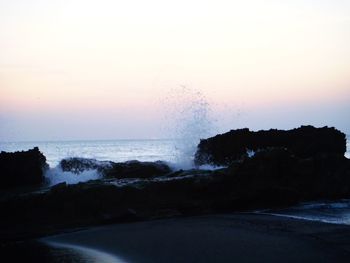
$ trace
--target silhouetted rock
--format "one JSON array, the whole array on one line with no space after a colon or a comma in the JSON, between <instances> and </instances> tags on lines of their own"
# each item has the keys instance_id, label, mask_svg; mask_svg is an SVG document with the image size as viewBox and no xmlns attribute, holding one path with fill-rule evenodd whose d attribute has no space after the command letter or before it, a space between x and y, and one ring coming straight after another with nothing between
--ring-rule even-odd
<instances>
[{"instance_id":1,"label":"silhouetted rock","mask_svg":"<svg viewBox=\"0 0 350 263\"><path fill-rule=\"evenodd\" d=\"M62 159L59 164L62 170L63 171L67 171L72 172L76 174L78 174L86 170L99 170L97 171L103 172L104 170L112 167L113 162L109 161L99 161L95 159L82 158L78 157L74 157L70 158Z\"/></svg>"},{"instance_id":2,"label":"silhouetted rock","mask_svg":"<svg viewBox=\"0 0 350 263\"><path fill-rule=\"evenodd\" d=\"M227 165L248 155L249 150L255 152L261 150L274 147L281 148L287 148L289 151L297 156L304 158L310 157L320 153L337 154L344 155L346 151L346 138L345 134L334 128L322 127L324 128L316 128L312 126L302 126L299 128L285 131L273 129L266 131L263 130L255 132L248 129L244 129L232 130L226 133L202 140L198 145L198 149L195 155L195 163L198 165L204 164Z\"/></svg>"},{"instance_id":3,"label":"silhouetted rock","mask_svg":"<svg viewBox=\"0 0 350 263\"><path fill-rule=\"evenodd\" d=\"M297 157L286 149L276 148L258 152L253 158L245 158L242 162L234 164L229 167L233 188L237 195L242 197L246 196L248 200L255 205L260 203L261 206L267 206L280 203L282 205L287 205L301 201L344 198L350 196L350 160L338 154L319 154L309 158L301 158Z\"/></svg>"},{"instance_id":4,"label":"silhouetted rock","mask_svg":"<svg viewBox=\"0 0 350 263\"><path fill-rule=\"evenodd\" d=\"M67 187L67 183L65 182L61 182L63 183L54 184L56 185L51 186L51 191L54 192L61 191L61 190L66 188Z\"/></svg>"},{"instance_id":5,"label":"silhouetted rock","mask_svg":"<svg viewBox=\"0 0 350 263\"><path fill-rule=\"evenodd\" d=\"M41 153L37 147L31 149L31 150L11 153L5 152L0 152L0 171L1 175L0 180L0 188L6 188L22 186L37 185L44 183L44 171L48 166L46 163L46 157Z\"/></svg>"},{"instance_id":6,"label":"silhouetted rock","mask_svg":"<svg viewBox=\"0 0 350 263\"><path fill-rule=\"evenodd\" d=\"M86 170L96 170L102 174L106 178L148 178L160 176L164 175L171 172L170 167L165 163L161 161L149 162L142 162L134 160L130 161L117 163L109 161L98 161L94 159L78 158L69 158L61 160L60 165L63 171L69 171L78 174Z\"/></svg>"},{"instance_id":7,"label":"silhouetted rock","mask_svg":"<svg viewBox=\"0 0 350 263\"><path fill-rule=\"evenodd\" d=\"M165 163L161 161L149 162L142 162L134 160L133 161L129 161L121 163L113 163L111 167L104 170L104 176L111 178L148 178L160 176L164 175L171 172L170 167Z\"/></svg>"}]
</instances>

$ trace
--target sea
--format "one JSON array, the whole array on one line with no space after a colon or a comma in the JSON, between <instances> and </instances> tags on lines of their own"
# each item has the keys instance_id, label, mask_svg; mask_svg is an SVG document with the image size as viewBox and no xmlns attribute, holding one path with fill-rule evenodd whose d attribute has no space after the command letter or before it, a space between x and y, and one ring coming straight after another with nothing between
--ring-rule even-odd
<instances>
[{"instance_id":1,"label":"sea","mask_svg":"<svg viewBox=\"0 0 350 263\"><path fill-rule=\"evenodd\" d=\"M76 157L91 158L102 161L106 160L117 162L122 162L130 160L149 161L155 161L159 160L167 162L174 169L189 169L194 167L193 162L193 157L196 150L196 145L200 142L190 143L185 141L168 139L161 140L110 140L68 141L50 141L16 142L0 142L0 151L12 152L31 149L34 147L39 147L40 151L45 155L50 168L45 175L52 186L63 181L72 184L93 179L98 179L100 175L95 171L87 171L79 175L68 172L63 172L58 165L63 158ZM303 203L296 206L278 210L263 210L256 212L305 220L312 220L335 224L345 224L350 225L350 200L343 200L331 201L325 200L318 202ZM348 139L346 157L350 159L350 145ZM215 167L206 166L205 169L215 169Z\"/></svg>"},{"instance_id":2,"label":"sea","mask_svg":"<svg viewBox=\"0 0 350 263\"><path fill-rule=\"evenodd\" d=\"M196 144L191 143L187 143L181 140L171 139L165 139L161 140L110 140L66 141L50 141L16 142L0 142L0 151L12 152L26 150L36 147L44 154L50 167L45 175L50 185L64 182L72 184L100 178L100 174L93 170L88 170L78 175L70 172L63 172L60 168L59 164L62 159L73 157L95 159L99 161L104 161L123 162L132 160L145 161L165 161L169 166L175 170L182 169L189 169L193 168L193 157L196 150Z\"/></svg>"},{"instance_id":3,"label":"sea","mask_svg":"<svg viewBox=\"0 0 350 263\"><path fill-rule=\"evenodd\" d=\"M44 141L22 142L4 142L0 143L0 147L1 151L9 151L9 152L26 150L31 149L34 147L39 147L40 151L46 156L48 165L49 164L51 168L57 166L62 159L72 157L92 158L98 160L103 161L107 160L117 162L122 162L130 160L148 161L165 160L163 161L175 162L177 157L177 149L175 140L95 140L81 141Z\"/></svg>"}]
</instances>

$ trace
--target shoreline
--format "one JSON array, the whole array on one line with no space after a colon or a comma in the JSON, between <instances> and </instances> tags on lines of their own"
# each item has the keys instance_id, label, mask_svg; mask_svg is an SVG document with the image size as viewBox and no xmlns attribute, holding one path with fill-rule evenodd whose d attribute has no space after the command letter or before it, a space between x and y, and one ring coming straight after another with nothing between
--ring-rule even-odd
<instances>
[{"instance_id":1,"label":"shoreline","mask_svg":"<svg viewBox=\"0 0 350 263\"><path fill-rule=\"evenodd\" d=\"M49 241L45 241L44 244L52 248L65 251L66 254L71 254L74 258L80 262L86 261L90 262L92 260L93 262L106 263L127 263L113 255L91 248L76 245L72 244L62 243Z\"/></svg>"},{"instance_id":2,"label":"shoreline","mask_svg":"<svg viewBox=\"0 0 350 263\"><path fill-rule=\"evenodd\" d=\"M340 221L339 220L337 221L332 222L328 220L324 219L313 219L306 216L302 216L289 214L276 213L272 212L256 212L256 214L262 215L266 215L280 217L297 220L300 220L312 222L317 222L327 224L337 225L350 226L350 225L348 222L347 224Z\"/></svg>"},{"instance_id":3,"label":"shoreline","mask_svg":"<svg viewBox=\"0 0 350 263\"><path fill-rule=\"evenodd\" d=\"M82 247L88 249L92 249L118 258L127 263L132 262L227 262L231 261L242 262L350 262L350 242L348 238L350 234L350 226L344 225L337 225L319 222L288 218L279 216L248 213L234 213L232 214L220 214L179 218L163 219L141 222L107 225L95 227L80 231L41 238L39 241L46 243L53 242L57 244Z\"/></svg>"}]
</instances>

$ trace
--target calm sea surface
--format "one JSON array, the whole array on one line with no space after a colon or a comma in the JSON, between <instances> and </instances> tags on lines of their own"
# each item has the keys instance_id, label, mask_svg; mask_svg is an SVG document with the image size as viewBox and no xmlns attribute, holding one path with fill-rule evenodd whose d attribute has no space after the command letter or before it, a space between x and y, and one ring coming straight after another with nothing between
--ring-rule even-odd
<instances>
[{"instance_id":1,"label":"calm sea surface","mask_svg":"<svg viewBox=\"0 0 350 263\"><path fill-rule=\"evenodd\" d=\"M27 150L37 146L40 150L46 156L48 164L52 167L56 166L59 162L61 160L68 157L76 157L93 158L99 160L108 160L117 162L121 162L129 160L152 161L161 160L172 162L175 162L179 153L176 141L172 140L97 140L95 141L65 141L31 142L0 142L0 151L10 151L8 152Z\"/></svg>"}]
</instances>

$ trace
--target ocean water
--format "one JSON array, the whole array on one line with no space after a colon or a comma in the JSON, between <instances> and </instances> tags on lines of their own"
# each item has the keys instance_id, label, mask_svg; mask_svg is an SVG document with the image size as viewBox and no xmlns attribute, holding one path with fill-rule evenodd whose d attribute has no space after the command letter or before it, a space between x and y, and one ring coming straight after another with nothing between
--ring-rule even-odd
<instances>
[{"instance_id":1,"label":"ocean water","mask_svg":"<svg viewBox=\"0 0 350 263\"><path fill-rule=\"evenodd\" d=\"M39 147L40 151L45 155L50 168L45 175L50 186L58 183L65 182L72 184L100 178L100 174L94 170L88 170L78 175L70 172L63 172L58 165L61 160L65 158L74 157L90 158L102 161L106 161L123 162L131 160L148 161L164 161L175 170L178 169L189 169L194 167L193 162L193 157L196 150L196 146L199 142L199 138L197 143L185 144L180 140L105 140L83 141L64 141L30 142L0 142L0 151L4 151L11 152L27 150L35 147Z\"/></svg>"},{"instance_id":2,"label":"ocean water","mask_svg":"<svg viewBox=\"0 0 350 263\"><path fill-rule=\"evenodd\" d=\"M0 150L11 152L31 149L37 146L47 159L47 163L52 167L56 167L63 158L74 157L91 158L103 161L106 160L117 162L122 162L130 160L149 161L153 161L160 160L170 162L175 162L180 154L177 149L175 140L93 140L89 141L59 141L25 142L4 142L0 143Z\"/></svg>"},{"instance_id":3,"label":"ocean water","mask_svg":"<svg viewBox=\"0 0 350 263\"><path fill-rule=\"evenodd\" d=\"M350 225L350 199L343 199L342 200L332 201L312 202L304 203L291 207L283 209L275 210L258 211L258 213L268 214L273 215L298 219L314 221L318 221L326 223L337 224L343 224Z\"/></svg>"}]
</instances>

